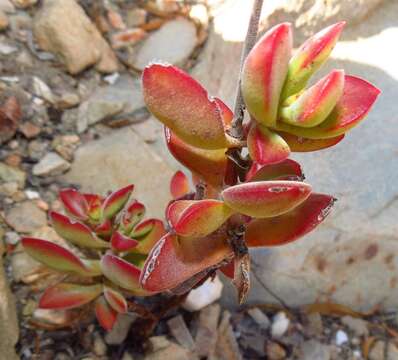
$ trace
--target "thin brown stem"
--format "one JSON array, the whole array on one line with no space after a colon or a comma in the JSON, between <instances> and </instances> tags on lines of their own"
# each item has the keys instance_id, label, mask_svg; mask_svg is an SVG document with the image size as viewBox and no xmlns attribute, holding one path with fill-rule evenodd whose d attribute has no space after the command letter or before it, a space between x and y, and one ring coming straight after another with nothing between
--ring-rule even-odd
<instances>
[{"instance_id":1,"label":"thin brown stem","mask_svg":"<svg viewBox=\"0 0 398 360\"><path fill-rule=\"evenodd\" d=\"M234 118L232 123L231 134L234 138L243 139L243 132L242 125L244 117L244 113L245 107L241 91L241 78L243 65L246 58L250 51L253 47L256 41L257 37L260 17L263 4L263 0L254 0L251 16L246 37L241 55L240 70L236 95L234 107Z\"/></svg>"}]
</instances>

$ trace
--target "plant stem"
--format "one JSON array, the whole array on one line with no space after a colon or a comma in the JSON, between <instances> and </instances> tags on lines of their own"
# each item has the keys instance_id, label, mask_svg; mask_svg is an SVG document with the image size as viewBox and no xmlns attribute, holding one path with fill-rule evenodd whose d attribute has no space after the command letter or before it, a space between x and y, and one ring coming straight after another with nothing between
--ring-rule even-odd
<instances>
[{"instance_id":1,"label":"plant stem","mask_svg":"<svg viewBox=\"0 0 398 360\"><path fill-rule=\"evenodd\" d=\"M231 134L234 138L243 139L243 132L242 125L244 117L244 113L245 107L241 91L241 78L243 65L246 58L250 51L253 47L256 41L257 37L260 17L263 4L263 0L254 0L253 6L247 33L243 47L242 54L241 53L240 72L238 82L234 107L234 118L232 123Z\"/></svg>"}]
</instances>

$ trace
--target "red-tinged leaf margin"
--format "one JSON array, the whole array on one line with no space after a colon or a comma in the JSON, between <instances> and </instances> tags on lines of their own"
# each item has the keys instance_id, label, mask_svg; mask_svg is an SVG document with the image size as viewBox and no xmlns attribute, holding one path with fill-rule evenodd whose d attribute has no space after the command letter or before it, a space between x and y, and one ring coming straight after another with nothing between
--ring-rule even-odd
<instances>
[{"instance_id":1,"label":"red-tinged leaf margin","mask_svg":"<svg viewBox=\"0 0 398 360\"><path fill-rule=\"evenodd\" d=\"M82 285L66 283L60 283L45 290L39 301L39 308L48 309L69 309L79 307L92 301L100 295L102 291L102 285L98 284L94 285Z\"/></svg>"},{"instance_id":2,"label":"red-tinged leaf margin","mask_svg":"<svg viewBox=\"0 0 398 360\"><path fill-rule=\"evenodd\" d=\"M119 286L132 292L137 295L148 295L141 287L139 281L141 270L134 265L114 255L110 254L107 254L102 257L100 265L103 275L115 284Z\"/></svg>"},{"instance_id":3,"label":"red-tinged leaf margin","mask_svg":"<svg viewBox=\"0 0 398 360\"><path fill-rule=\"evenodd\" d=\"M21 241L25 251L34 259L44 264L50 268L58 271L75 273L86 276L91 276L91 273L84 264L83 261L70 251L52 242L40 239L28 237L24 237Z\"/></svg>"},{"instance_id":4,"label":"red-tinged leaf margin","mask_svg":"<svg viewBox=\"0 0 398 360\"><path fill-rule=\"evenodd\" d=\"M102 205L102 219L110 219L118 213L123 207L127 202L131 194L134 189L134 185L131 184L112 193L105 199Z\"/></svg>"},{"instance_id":5,"label":"red-tinged leaf margin","mask_svg":"<svg viewBox=\"0 0 398 360\"><path fill-rule=\"evenodd\" d=\"M83 221L87 220L88 216L87 214L89 209L89 205L86 199L83 194L76 190L72 188L68 188L66 189L62 189L59 193L59 197L64 207L68 214L78 219Z\"/></svg>"},{"instance_id":6,"label":"red-tinged leaf margin","mask_svg":"<svg viewBox=\"0 0 398 360\"><path fill-rule=\"evenodd\" d=\"M111 238L111 246L113 250L122 252L131 250L134 248L138 246L139 242L136 240L123 235L123 234L118 231L114 231L114 232Z\"/></svg>"},{"instance_id":7,"label":"red-tinged leaf margin","mask_svg":"<svg viewBox=\"0 0 398 360\"><path fill-rule=\"evenodd\" d=\"M170 192L174 200L184 196L185 195L190 191L189 179L188 178L183 172L179 170L173 176L170 182Z\"/></svg>"},{"instance_id":8,"label":"red-tinged leaf margin","mask_svg":"<svg viewBox=\"0 0 398 360\"><path fill-rule=\"evenodd\" d=\"M329 138L323 139L308 139L284 132L278 132L280 136L282 136L289 146L292 152L309 152L316 151L328 148L333 146L337 144L345 138L345 134L340 135L336 137Z\"/></svg>"},{"instance_id":9,"label":"red-tinged leaf margin","mask_svg":"<svg viewBox=\"0 0 398 360\"><path fill-rule=\"evenodd\" d=\"M262 166L254 162L246 175L246 182L251 181L260 181L279 180L291 178L289 179L294 180L304 180L304 175L302 171L301 165L297 162L291 159L287 159L282 162L275 164Z\"/></svg>"},{"instance_id":10,"label":"red-tinged leaf margin","mask_svg":"<svg viewBox=\"0 0 398 360\"><path fill-rule=\"evenodd\" d=\"M88 226L84 224L69 218L68 217L54 211L51 211L49 214L54 229L57 233L59 235L66 240L78 246L92 248L105 248L110 247L108 243L98 238Z\"/></svg>"},{"instance_id":11,"label":"red-tinged leaf margin","mask_svg":"<svg viewBox=\"0 0 398 360\"><path fill-rule=\"evenodd\" d=\"M95 307L95 312L97 319L99 323L104 329L108 331L112 330L113 327L117 319L117 313L107 302L103 296L101 296L96 300Z\"/></svg>"},{"instance_id":12,"label":"red-tinged leaf margin","mask_svg":"<svg viewBox=\"0 0 398 360\"><path fill-rule=\"evenodd\" d=\"M310 232L324 220L329 213L335 201L333 197L329 195L313 193L308 198L308 199L291 211L282 215L273 218L265 219L253 219L247 226L245 236L246 244L250 247L273 246L278 246L287 244L296 240Z\"/></svg>"},{"instance_id":13,"label":"red-tinged leaf margin","mask_svg":"<svg viewBox=\"0 0 398 360\"><path fill-rule=\"evenodd\" d=\"M166 231L165 227L162 221L157 219L148 219L152 224L151 230L144 236L139 238L137 247L133 249L133 251L142 254L149 254L152 248L161 237L165 235Z\"/></svg>"},{"instance_id":14,"label":"red-tinged leaf margin","mask_svg":"<svg viewBox=\"0 0 398 360\"><path fill-rule=\"evenodd\" d=\"M120 313L125 313L128 311L128 307L127 302L125 298L120 292L113 289L109 287L105 286L104 289L104 296L109 305L117 312Z\"/></svg>"}]
</instances>

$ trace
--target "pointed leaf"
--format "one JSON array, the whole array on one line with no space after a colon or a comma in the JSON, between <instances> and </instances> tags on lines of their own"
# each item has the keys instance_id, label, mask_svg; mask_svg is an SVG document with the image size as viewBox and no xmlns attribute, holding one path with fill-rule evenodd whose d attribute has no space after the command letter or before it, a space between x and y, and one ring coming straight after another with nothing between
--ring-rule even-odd
<instances>
[{"instance_id":1,"label":"pointed leaf","mask_svg":"<svg viewBox=\"0 0 398 360\"><path fill-rule=\"evenodd\" d=\"M88 204L88 214L91 220L95 221L99 221L101 216L101 207L104 199L100 196L95 194L83 194Z\"/></svg>"},{"instance_id":2,"label":"pointed leaf","mask_svg":"<svg viewBox=\"0 0 398 360\"><path fill-rule=\"evenodd\" d=\"M311 194L308 199L288 213L273 218L265 219L256 219L250 222L247 226L245 236L246 243L249 247L276 246L287 244L298 239L311 231L326 218L334 203L335 199L331 196L323 194Z\"/></svg>"},{"instance_id":3,"label":"pointed leaf","mask_svg":"<svg viewBox=\"0 0 398 360\"><path fill-rule=\"evenodd\" d=\"M137 247L132 250L138 253L144 254L148 254L156 243L166 232L164 225L162 221L157 219L149 219L137 226L136 230L139 232L141 227L143 228L148 226L150 224L151 230L143 236L138 239L138 243Z\"/></svg>"},{"instance_id":4,"label":"pointed leaf","mask_svg":"<svg viewBox=\"0 0 398 360\"><path fill-rule=\"evenodd\" d=\"M86 276L91 276L91 274L81 259L65 248L48 241L39 239L26 237L22 239L22 244L25 250L31 257L49 267L49 268L63 272L71 272Z\"/></svg>"},{"instance_id":5,"label":"pointed leaf","mask_svg":"<svg viewBox=\"0 0 398 360\"><path fill-rule=\"evenodd\" d=\"M70 309L84 305L90 302L100 295L102 291L102 285L81 285L66 283L61 283L46 289L39 302L39 307L45 309Z\"/></svg>"},{"instance_id":6,"label":"pointed leaf","mask_svg":"<svg viewBox=\"0 0 398 360\"><path fill-rule=\"evenodd\" d=\"M237 145L237 141L225 134L223 119L220 110L215 100L210 98L206 90L188 74L173 66L168 66L157 64L152 64L145 68L142 79L143 87L144 99L148 108L152 114L179 136L183 140L191 145L205 149L219 149Z\"/></svg>"},{"instance_id":7,"label":"pointed leaf","mask_svg":"<svg viewBox=\"0 0 398 360\"><path fill-rule=\"evenodd\" d=\"M311 76L316 72L327 59L336 44L346 22L339 22L322 30L303 43L291 59L289 63L289 68L282 95L283 100L305 88L306 85Z\"/></svg>"},{"instance_id":8,"label":"pointed leaf","mask_svg":"<svg viewBox=\"0 0 398 360\"><path fill-rule=\"evenodd\" d=\"M138 241L129 237L125 236L118 231L115 231L112 236L111 239L111 246L113 250L118 251L128 251L136 247L139 243Z\"/></svg>"},{"instance_id":9,"label":"pointed leaf","mask_svg":"<svg viewBox=\"0 0 398 360\"><path fill-rule=\"evenodd\" d=\"M321 139L309 139L301 137L284 132L278 132L280 136L282 136L287 143L289 147L292 152L310 152L320 150L331 147L335 145L341 141L346 136L343 134L336 137Z\"/></svg>"},{"instance_id":10,"label":"pointed leaf","mask_svg":"<svg viewBox=\"0 0 398 360\"><path fill-rule=\"evenodd\" d=\"M170 191L173 198L176 199L181 197L187 194L190 190L189 181L186 175L181 171L177 171L173 176L170 183Z\"/></svg>"},{"instance_id":11,"label":"pointed leaf","mask_svg":"<svg viewBox=\"0 0 398 360\"><path fill-rule=\"evenodd\" d=\"M246 215L258 218L263 218L277 216L289 211L304 201L311 194L311 186L302 182L292 181L261 181L245 183L228 188L222 192L222 196L226 204L235 210Z\"/></svg>"},{"instance_id":12,"label":"pointed leaf","mask_svg":"<svg viewBox=\"0 0 398 360\"><path fill-rule=\"evenodd\" d=\"M226 173L228 160L225 154L226 149L212 150L205 150L194 147L184 142L180 139L172 132L167 128L165 128L165 135L168 148L172 155L182 164L195 173L206 182L215 187L222 187Z\"/></svg>"},{"instance_id":13,"label":"pointed leaf","mask_svg":"<svg viewBox=\"0 0 398 360\"><path fill-rule=\"evenodd\" d=\"M112 330L113 327L117 319L117 313L107 302L103 296L100 296L96 301L95 306L95 310L96 316L100 325L106 330L108 331Z\"/></svg>"},{"instance_id":14,"label":"pointed leaf","mask_svg":"<svg viewBox=\"0 0 398 360\"><path fill-rule=\"evenodd\" d=\"M118 213L123 207L127 202L134 188L134 185L130 185L118 190L109 195L105 200L102 206L102 219L110 219Z\"/></svg>"},{"instance_id":15,"label":"pointed leaf","mask_svg":"<svg viewBox=\"0 0 398 360\"><path fill-rule=\"evenodd\" d=\"M290 149L288 145L280 135L269 130L264 126L253 124L248 134L247 143L249 153L253 161L261 165L265 165L278 163L286 159L290 153Z\"/></svg>"},{"instance_id":16,"label":"pointed leaf","mask_svg":"<svg viewBox=\"0 0 398 360\"><path fill-rule=\"evenodd\" d=\"M214 98L214 100L219 108L224 125L227 129L230 128L233 118L233 113L230 109L223 101L218 98Z\"/></svg>"},{"instance_id":17,"label":"pointed leaf","mask_svg":"<svg viewBox=\"0 0 398 360\"><path fill-rule=\"evenodd\" d=\"M101 269L105 277L106 277L115 284L125 289L129 290L138 295L143 295L146 293L141 288L139 281L141 270L134 265L127 262L119 257L109 254L107 254L102 257L101 264Z\"/></svg>"},{"instance_id":18,"label":"pointed leaf","mask_svg":"<svg viewBox=\"0 0 398 360\"><path fill-rule=\"evenodd\" d=\"M263 35L250 52L245 61L243 68L241 87L244 100L250 114L260 123L267 126L274 126L276 122L280 96L288 69L288 63L291 55L292 43L292 38L291 25L288 23L283 23L272 28Z\"/></svg>"},{"instance_id":19,"label":"pointed leaf","mask_svg":"<svg viewBox=\"0 0 398 360\"><path fill-rule=\"evenodd\" d=\"M67 213L76 218L83 221L87 219L88 215L87 214L89 207L85 197L81 193L74 189L62 189L59 194L60 199Z\"/></svg>"},{"instance_id":20,"label":"pointed leaf","mask_svg":"<svg viewBox=\"0 0 398 360\"><path fill-rule=\"evenodd\" d=\"M109 305L117 312L120 313L126 313L128 309L127 301L126 300L124 296L119 292L109 287L105 287L104 290L104 296Z\"/></svg>"},{"instance_id":21,"label":"pointed leaf","mask_svg":"<svg viewBox=\"0 0 398 360\"><path fill-rule=\"evenodd\" d=\"M204 200L196 200L182 212L174 228L177 234L187 237L203 237L215 231L233 214L233 211L221 201L209 199Z\"/></svg>"},{"instance_id":22,"label":"pointed leaf","mask_svg":"<svg viewBox=\"0 0 398 360\"><path fill-rule=\"evenodd\" d=\"M98 238L91 230L88 226L73 220L72 220L65 216L56 212L52 211L50 213L50 217L53 226L58 235L59 235L66 240L76 245L84 247L95 248L103 248L110 247L108 243Z\"/></svg>"},{"instance_id":23,"label":"pointed leaf","mask_svg":"<svg viewBox=\"0 0 398 360\"><path fill-rule=\"evenodd\" d=\"M314 85L305 91L291 104L281 109L281 115L282 121L292 125L303 127L313 127L323 122L331 112L342 95L344 87L344 70L333 70L331 73L321 79Z\"/></svg>"},{"instance_id":24,"label":"pointed leaf","mask_svg":"<svg viewBox=\"0 0 398 360\"><path fill-rule=\"evenodd\" d=\"M133 201L127 208L124 214L123 214L121 223L120 228L125 234L129 234L137 224L141 221L144 216L146 211L145 206L141 203L137 201Z\"/></svg>"},{"instance_id":25,"label":"pointed leaf","mask_svg":"<svg viewBox=\"0 0 398 360\"><path fill-rule=\"evenodd\" d=\"M282 122L278 122L277 129L299 136L312 139L320 139L336 137L345 133L359 123L367 114L381 91L365 80L352 76L345 75L345 79L344 92L337 104L327 119L317 126L310 128L305 128L289 125Z\"/></svg>"},{"instance_id":26,"label":"pointed leaf","mask_svg":"<svg viewBox=\"0 0 398 360\"><path fill-rule=\"evenodd\" d=\"M156 244L150 253L143 268L140 281L145 290L155 292L159 292L173 289L200 272L218 264L225 259L232 256L232 251L228 244L228 235L226 229L223 228L204 238L197 238L187 239L181 244L177 235L167 234Z\"/></svg>"},{"instance_id":27,"label":"pointed leaf","mask_svg":"<svg viewBox=\"0 0 398 360\"><path fill-rule=\"evenodd\" d=\"M106 219L100 224L96 226L94 230L97 235L103 237L107 239L111 236L113 230L112 223L109 219Z\"/></svg>"},{"instance_id":28,"label":"pointed leaf","mask_svg":"<svg viewBox=\"0 0 398 360\"><path fill-rule=\"evenodd\" d=\"M255 181L278 180L285 179L290 177L295 178L302 180L304 177L300 164L295 161L290 159L285 160L276 164L262 166L257 164L253 163L252 167L248 172L246 181Z\"/></svg>"}]
</instances>

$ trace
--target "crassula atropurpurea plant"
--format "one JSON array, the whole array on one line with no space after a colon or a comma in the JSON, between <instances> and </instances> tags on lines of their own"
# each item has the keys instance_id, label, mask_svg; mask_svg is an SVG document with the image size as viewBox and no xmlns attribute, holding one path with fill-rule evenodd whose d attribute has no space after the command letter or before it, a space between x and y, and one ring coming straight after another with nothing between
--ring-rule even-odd
<instances>
[{"instance_id":1,"label":"crassula atropurpurea plant","mask_svg":"<svg viewBox=\"0 0 398 360\"><path fill-rule=\"evenodd\" d=\"M249 287L250 261L247 248L278 246L294 241L311 231L326 218L335 200L332 196L313 192L311 186L305 183L300 164L288 158L291 152L317 151L338 144L348 131L365 118L380 91L365 80L344 74L344 70L334 70L309 87L308 81L327 59L338 39L345 23L338 23L323 30L309 39L292 55L292 32L290 24L284 23L271 28L255 45L244 62L241 77L241 93L250 118L244 125L220 99L210 97L205 89L185 72L171 65L151 64L143 72L142 83L145 102L152 114L165 125L166 144L173 156L191 172L194 188L191 192L188 177L179 170L171 180L172 200L165 211L166 222L153 219L142 221L144 206L132 197L133 185L128 186L104 198L70 189L63 190L59 193L67 215L51 212L50 217L57 233L66 240L84 250L85 258L80 258L61 246L39 239L26 238L22 240L25 250L33 257L53 269L91 279L91 285L61 283L46 289L38 305L43 308L61 309L77 307L95 300L95 311L102 326L111 330L118 313L127 312L126 296L148 296L165 292L177 294L185 293L219 270L232 279L238 290L239 301L243 301ZM241 152L247 147L248 155Z\"/></svg>"}]
</instances>

